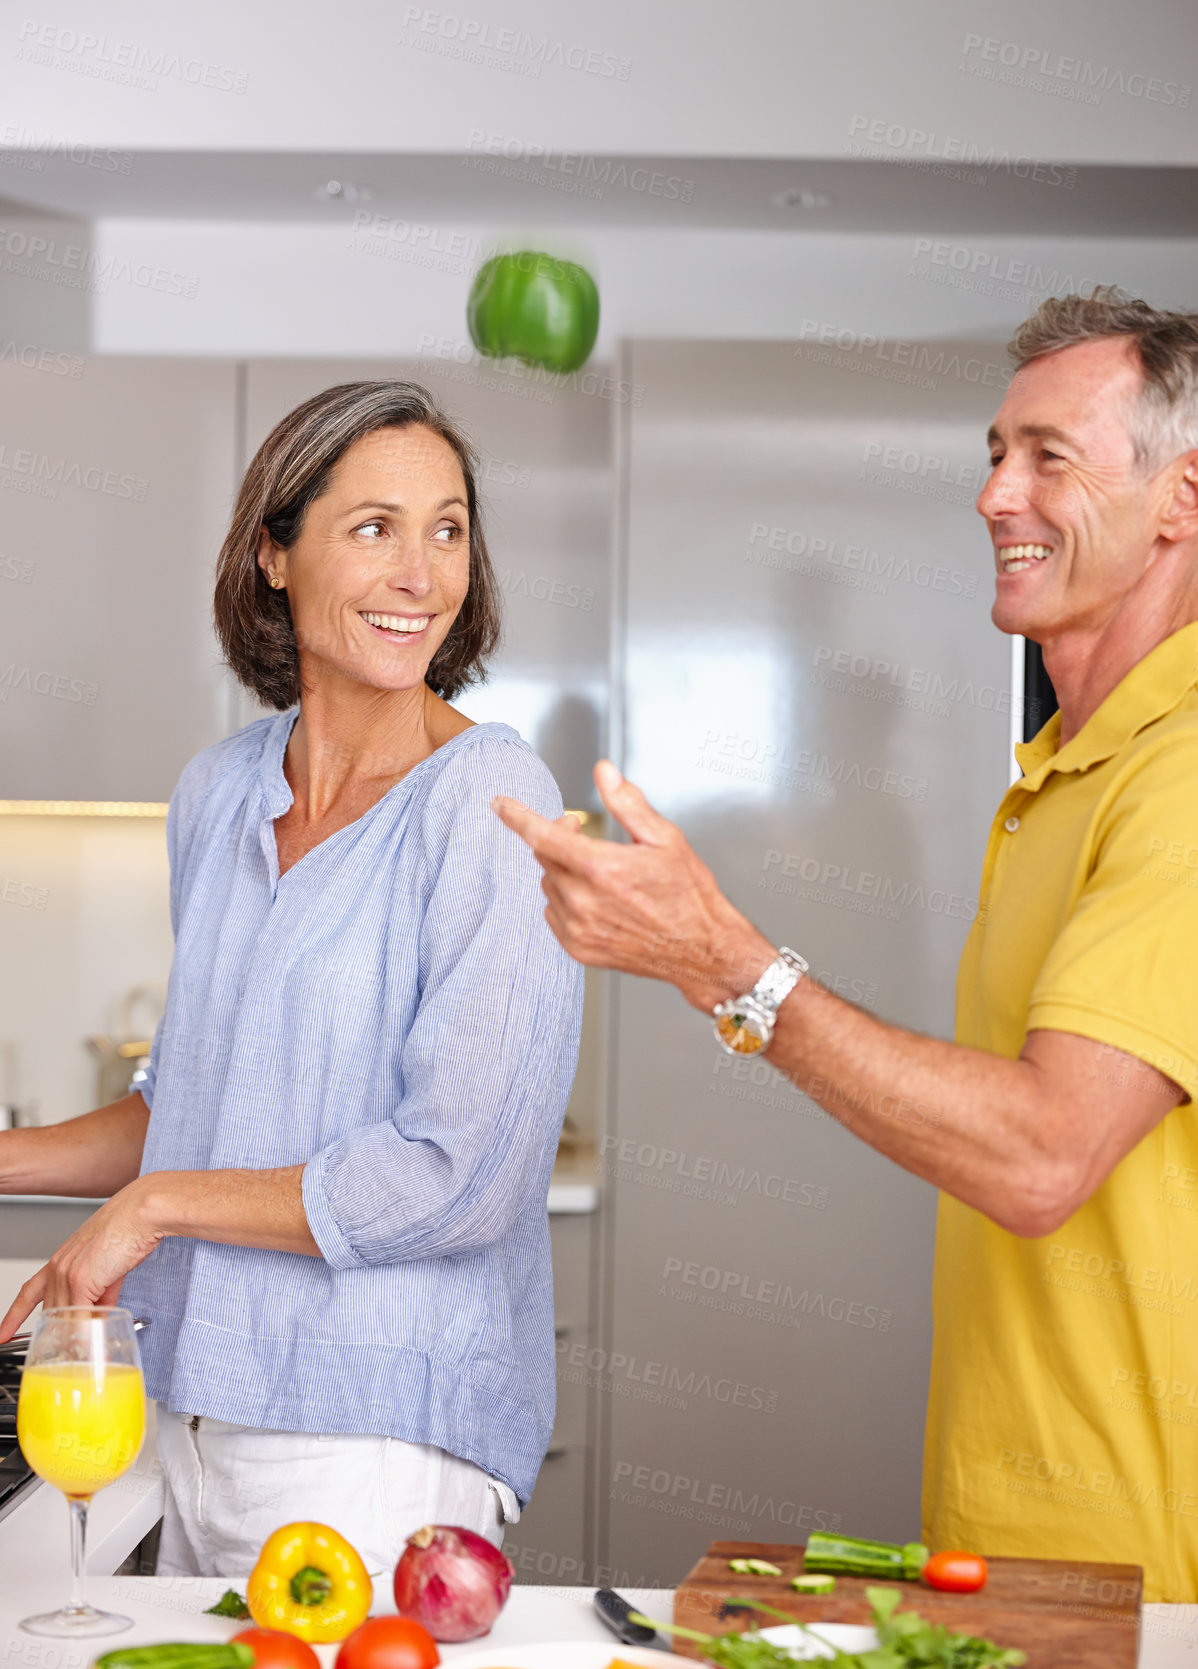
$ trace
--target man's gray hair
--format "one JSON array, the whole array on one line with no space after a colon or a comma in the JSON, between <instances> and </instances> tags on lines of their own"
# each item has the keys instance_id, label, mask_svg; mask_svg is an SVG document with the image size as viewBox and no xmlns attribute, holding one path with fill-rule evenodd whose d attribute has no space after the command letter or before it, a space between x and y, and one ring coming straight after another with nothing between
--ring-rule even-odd
<instances>
[{"instance_id":1,"label":"man's gray hair","mask_svg":"<svg viewBox=\"0 0 1198 1669\"><path fill-rule=\"evenodd\" d=\"M1138 464L1156 469L1182 453L1198 447L1198 314L1161 311L1111 285L1096 287L1090 296L1075 294L1047 299L1019 328L1007 347L1017 370L1038 357L1085 341L1124 336L1132 341L1143 373L1143 389L1129 425Z\"/></svg>"}]
</instances>

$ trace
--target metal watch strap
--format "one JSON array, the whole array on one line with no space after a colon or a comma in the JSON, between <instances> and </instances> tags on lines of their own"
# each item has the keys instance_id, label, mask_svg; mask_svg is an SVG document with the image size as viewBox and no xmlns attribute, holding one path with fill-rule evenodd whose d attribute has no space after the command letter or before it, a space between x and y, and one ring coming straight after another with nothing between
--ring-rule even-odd
<instances>
[{"instance_id":1,"label":"metal watch strap","mask_svg":"<svg viewBox=\"0 0 1198 1669\"><path fill-rule=\"evenodd\" d=\"M808 970L809 964L789 947L779 947L776 958L764 971L749 995L773 1013L779 1005Z\"/></svg>"},{"instance_id":2,"label":"metal watch strap","mask_svg":"<svg viewBox=\"0 0 1198 1669\"><path fill-rule=\"evenodd\" d=\"M716 1005L712 1013L717 1041L729 1053L736 1055L752 1055L767 1047L772 1037L778 1007L808 970L807 962L788 947L781 947L777 955L760 976L753 990Z\"/></svg>"}]
</instances>

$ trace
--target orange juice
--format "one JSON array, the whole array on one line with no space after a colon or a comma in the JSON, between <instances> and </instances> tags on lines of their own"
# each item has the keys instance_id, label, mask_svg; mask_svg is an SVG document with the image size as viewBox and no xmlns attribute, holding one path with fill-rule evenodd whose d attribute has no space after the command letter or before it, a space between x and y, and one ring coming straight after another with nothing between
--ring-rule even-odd
<instances>
[{"instance_id":1,"label":"orange juice","mask_svg":"<svg viewBox=\"0 0 1198 1669\"><path fill-rule=\"evenodd\" d=\"M145 1387L140 1369L127 1364L50 1363L25 1368L22 1376L18 1405L18 1439L24 1456L37 1474L70 1496L89 1497L125 1472L137 1456L145 1434Z\"/></svg>"}]
</instances>

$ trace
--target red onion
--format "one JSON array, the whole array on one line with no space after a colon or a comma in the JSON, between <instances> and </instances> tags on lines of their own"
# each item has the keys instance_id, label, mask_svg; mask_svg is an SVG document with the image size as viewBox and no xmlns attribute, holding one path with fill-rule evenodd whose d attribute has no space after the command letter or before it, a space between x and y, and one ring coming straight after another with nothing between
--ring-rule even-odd
<instances>
[{"instance_id":1,"label":"red onion","mask_svg":"<svg viewBox=\"0 0 1198 1669\"><path fill-rule=\"evenodd\" d=\"M489 1541L467 1528L427 1525L410 1536L397 1565L394 1578L394 1598L399 1614L418 1620L439 1642L462 1642L487 1634L509 1595L514 1571L511 1562Z\"/></svg>"}]
</instances>

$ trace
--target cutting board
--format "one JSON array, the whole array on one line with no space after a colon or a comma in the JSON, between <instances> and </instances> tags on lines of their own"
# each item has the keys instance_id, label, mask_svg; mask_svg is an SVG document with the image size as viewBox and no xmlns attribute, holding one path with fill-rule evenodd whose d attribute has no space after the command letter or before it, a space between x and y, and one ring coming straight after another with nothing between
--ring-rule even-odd
<instances>
[{"instance_id":1,"label":"cutting board","mask_svg":"<svg viewBox=\"0 0 1198 1669\"><path fill-rule=\"evenodd\" d=\"M973 1595L939 1593L920 1583L902 1583L904 1608L915 1609L929 1621L1026 1651L1028 1669L1134 1669L1138 1659L1142 1589L1142 1569L1133 1565L988 1557L989 1578L984 1589ZM790 1579L804 1570L802 1546L728 1541L713 1543L675 1591L674 1622L709 1634L769 1626L778 1620L744 1611L721 1617L724 1602L736 1595L763 1601L801 1622L870 1623L865 1591L872 1580L837 1575L834 1594L802 1597L789 1586ZM763 1558L781 1568L781 1577L739 1576L728 1569L731 1558ZM701 1655L692 1643L675 1641L675 1651L693 1657Z\"/></svg>"}]
</instances>

